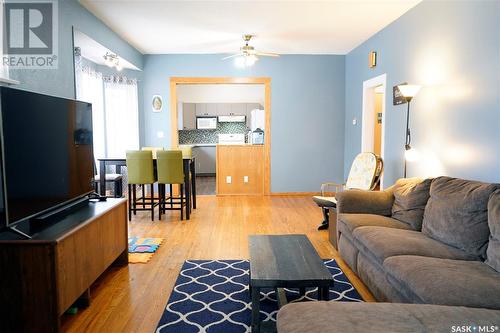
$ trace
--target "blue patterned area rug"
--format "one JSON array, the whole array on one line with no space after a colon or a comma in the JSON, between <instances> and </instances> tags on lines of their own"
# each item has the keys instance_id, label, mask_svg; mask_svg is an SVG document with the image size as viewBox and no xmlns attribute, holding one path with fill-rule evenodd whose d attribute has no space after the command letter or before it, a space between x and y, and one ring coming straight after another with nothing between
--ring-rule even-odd
<instances>
[{"instance_id":1,"label":"blue patterned area rug","mask_svg":"<svg viewBox=\"0 0 500 333\"><path fill-rule=\"evenodd\" d=\"M250 332L251 323L251 301L248 289L249 273L249 260L189 260L184 263L167 305L155 332L160 333L174 332L178 333L205 332L209 333L224 332ZM334 286L330 290L330 300L359 302L363 300L333 259L324 260L335 281ZM274 290L261 292L261 302L260 313L262 321L275 321L278 310L278 305ZM291 302L317 299L317 292L316 288L307 289L305 296L300 298L298 290L286 289L287 301Z\"/></svg>"}]
</instances>

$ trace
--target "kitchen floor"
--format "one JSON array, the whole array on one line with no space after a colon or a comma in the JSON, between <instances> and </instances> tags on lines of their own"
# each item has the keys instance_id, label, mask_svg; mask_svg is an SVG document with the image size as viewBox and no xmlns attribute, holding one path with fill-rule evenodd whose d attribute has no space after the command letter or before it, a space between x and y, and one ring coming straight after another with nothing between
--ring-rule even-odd
<instances>
[{"instance_id":1,"label":"kitchen floor","mask_svg":"<svg viewBox=\"0 0 500 333\"><path fill-rule=\"evenodd\" d=\"M197 176L196 179L196 189L197 195L215 195L216 193L216 177L214 176Z\"/></svg>"}]
</instances>

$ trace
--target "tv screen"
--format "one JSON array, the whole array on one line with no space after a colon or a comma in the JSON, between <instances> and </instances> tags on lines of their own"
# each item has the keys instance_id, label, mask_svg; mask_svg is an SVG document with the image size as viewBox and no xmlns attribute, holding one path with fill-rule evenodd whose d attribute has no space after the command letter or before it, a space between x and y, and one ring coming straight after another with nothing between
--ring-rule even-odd
<instances>
[{"instance_id":1,"label":"tv screen","mask_svg":"<svg viewBox=\"0 0 500 333\"><path fill-rule=\"evenodd\" d=\"M2 148L3 175L2 179L4 192L2 202L4 225L8 225L31 217L88 194L93 191L93 183L94 171L93 162L92 119L91 104L87 103L4 87L0 87L0 102L2 126Z\"/></svg>"}]
</instances>

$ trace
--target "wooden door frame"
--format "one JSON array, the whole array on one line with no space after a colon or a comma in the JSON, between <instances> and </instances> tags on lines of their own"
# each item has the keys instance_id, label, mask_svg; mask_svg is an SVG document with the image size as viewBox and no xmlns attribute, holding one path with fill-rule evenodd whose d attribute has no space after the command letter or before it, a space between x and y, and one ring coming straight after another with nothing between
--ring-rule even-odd
<instances>
[{"instance_id":1,"label":"wooden door frame","mask_svg":"<svg viewBox=\"0 0 500 333\"><path fill-rule=\"evenodd\" d=\"M382 101L382 117L381 140L381 158L385 163L385 134L386 112L387 86L387 74L383 74L363 82L363 93L362 116L361 150L360 152L373 151L374 139L375 106L374 101L375 88L379 86L383 86L384 95ZM380 188L384 190L384 175L383 171L380 180Z\"/></svg>"},{"instance_id":2,"label":"wooden door frame","mask_svg":"<svg viewBox=\"0 0 500 333\"><path fill-rule=\"evenodd\" d=\"M264 132L265 137L264 150L264 195L270 195L271 191L271 104L271 78L267 77L170 77L170 96L171 144L172 147L177 147L179 143L178 132L177 88L177 85L182 84L262 84L265 88L265 100L264 104L265 114L265 128Z\"/></svg>"}]
</instances>

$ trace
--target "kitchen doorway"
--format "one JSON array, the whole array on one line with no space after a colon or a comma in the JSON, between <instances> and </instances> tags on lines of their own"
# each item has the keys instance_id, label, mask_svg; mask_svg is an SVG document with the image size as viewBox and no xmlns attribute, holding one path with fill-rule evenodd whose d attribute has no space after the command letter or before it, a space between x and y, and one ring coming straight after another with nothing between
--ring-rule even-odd
<instances>
[{"instance_id":1,"label":"kitchen doorway","mask_svg":"<svg viewBox=\"0 0 500 333\"><path fill-rule=\"evenodd\" d=\"M270 195L270 86L271 78L206 78L172 77L170 83L171 133L171 144L173 148L182 145L193 145L193 153L196 157L197 189L197 194L238 195L245 194ZM234 163L221 163L221 160L234 157L242 149L247 149L243 156L258 154L261 165L253 168L262 170L257 172L245 165L236 168ZM252 136L252 129L255 119L259 119L262 129L263 143L258 147L247 147L251 142L246 138ZM228 156L217 145L224 142L224 147L235 144ZM217 95L221 96L219 101Z\"/></svg>"},{"instance_id":2,"label":"kitchen doorway","mask_svg":"<svg viewBox=\"0 0 500 333\"><path fill-rule=\"evenodd\" d=\"M362 141L361 152L372 152L379 156L384 160L385 132L385 106L387 86L386 81L386 74L384 74L363 82L363 102L362 125ZM384 189L383 176L382 172L380 183L380 189Z\"/></svg>"}]
</instances>

